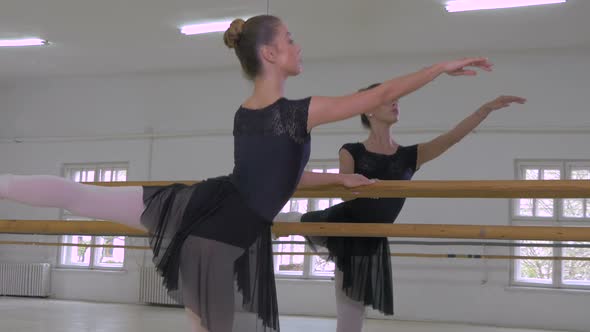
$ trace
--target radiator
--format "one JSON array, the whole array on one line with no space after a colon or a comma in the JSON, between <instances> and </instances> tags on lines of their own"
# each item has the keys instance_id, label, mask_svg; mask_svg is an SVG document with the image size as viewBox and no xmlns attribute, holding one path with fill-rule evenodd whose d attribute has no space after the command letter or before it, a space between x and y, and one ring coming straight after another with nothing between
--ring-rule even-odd
<instances>
[{"instance_id":1,"label":"radiator","mask_svg":"<svg viewBox=\"0 0 590 332\"><path fill-rule=\"evenodd\" d=\"M43 297L50 296L50 279L51 273L50 264L46 263L26 264L28 263L0 263L0 295L7 296Z\"/></svg>"},{"instance_id":2,"label":"radiator","mask_svg":"<svg viewBox=\"0 0 590 332\"><path fill-rule=\"evenodd\" d=\"M179 291L173 296L169 295L166 289L163 285L163 278L159 275L154 267L142 267L140 275L140 286L139 299L140 303L171 305L182 305L182 298Z\"/></svg>"}]
</instances>

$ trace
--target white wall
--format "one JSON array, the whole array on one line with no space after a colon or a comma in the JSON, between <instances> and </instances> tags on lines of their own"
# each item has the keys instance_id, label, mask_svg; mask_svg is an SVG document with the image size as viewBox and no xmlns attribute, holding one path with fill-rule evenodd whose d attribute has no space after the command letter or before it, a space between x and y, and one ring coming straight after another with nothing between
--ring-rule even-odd
<instances>
[{"instance_id":1,"label":"white wall","mask_svg":"<svg viewBox=\"0 0 590 332\"><path fill-rule=\"evenodd\" d=\"M130 180L192 180L229 173L233 165L231 129L233 112L250 91L236 68L201 73L181 73L48 79L14 82L0 89L0 171L22 174L59 174L62 163L83 162L126 161L130 163ZM529 104L494 113L477 132L436 161L422 168L415 179L514 179L514 158L552 158L589 159L590 118L587 94L590 78L590 57L587 51L564 51L542 51L491 56L496 65L496 72L475 78L441 78L421 91L402 100L398 139L403 145L420 142L453 125L482 103L500 94L516 94L529 98ZM509 262L393 259L396 315L401 319L454 321L586 331L590 321L587 317L588 294L557 291L525 291L509 288ZM423 57L392 59L382 57L317 61L306 64L305 74L289 83L287 97L297 98L313 94L338 95L416 69L440 59ZM124 302L136 302L138 297L138 268L145 260L143 253L129 251L125 272L89 272L54 270L52 289L56 298ZM398 221L408 223L446 223L503 225L508 223L508 200L410 199ZM333 288L330 282L279 281L280 310L285 313L330 315L334 313ZM341 143L364 139L358 118L314 130L312 158L334 158ZM2 246L0 260L57 262L55 249ZM30 208L0 201L1 219L52 219L58 216L57 210ZM444 248L440 251L477 253L482 249ZM395 247L395 251L435 251L433 248ZM144 134L151 130L157 134L152 146ZM509 254L509 249L487 249L486 253Z\"/></svg>"}]
</instances>

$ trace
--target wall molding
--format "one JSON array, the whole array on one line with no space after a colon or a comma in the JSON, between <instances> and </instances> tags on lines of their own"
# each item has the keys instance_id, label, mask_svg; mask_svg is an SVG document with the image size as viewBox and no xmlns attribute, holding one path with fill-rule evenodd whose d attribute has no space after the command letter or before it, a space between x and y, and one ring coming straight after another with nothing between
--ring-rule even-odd
<instances>
[{"instance_id":1,"label":"wall molding","mask_svg":"<svg viewBox=\"0 0 590 332\"><path fill-rule=\"evenodd\" d=\"M58 143L69 142L100 141L124 141L139 140L170 139L195 138L202 137L232 137L232 130L228 129L214 129L210 130L155 132L133 133L114 134L89 136L38 136L10 137L0 138L0 144L39 143ZM473 130L472 134L509 134L532 135L590 135L590 126L582 127L542 127L530 128L508 127L489 127ZM312 136L328 136L358 135L362 136L366 135L367 131L358 129L315 129ZM450 130L447 128L398 128L395 132L402 135L421 134L440 134Z\"/></svg>"}]
</instances>

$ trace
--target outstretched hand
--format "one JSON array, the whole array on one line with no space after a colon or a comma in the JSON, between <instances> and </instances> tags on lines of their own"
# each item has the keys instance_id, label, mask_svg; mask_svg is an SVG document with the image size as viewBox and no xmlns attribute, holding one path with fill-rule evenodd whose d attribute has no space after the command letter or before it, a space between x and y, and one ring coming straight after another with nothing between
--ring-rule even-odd
<instances>
[{"instance_id":1,"label":"outstretched hand","mask_svg":"<svg viewBox=\"0 0 590 332\"><path fill-rule=\"evenodd\" d=\"M445 73L451 76L473 76L477 75L477 71L475 69L479 68L480 69L488 72L492 71L493 64L486 58L480 57L474 57L472 58L465 58L457 60L445 62L441 63L442 68Z\"/></svg>"},{"instance_id":2,"label":"outstretched hand","mask_svg":"<svg viewBox=\"0 0 590 332\"><path fill-rule=\"evenodd\" d=\"M375 180L369 179L364 176L360 174L341 174L341 181L342 185L348 188L358 187L375 183Z\"/></svg>"},{"instance_id":3,"label":"outstretched hand","mask_svg":"<svg viewBox=\"0 0 590 332\"><path fill-rule=\"evenodd\" d=\"M526 103L526 99L521 97L515 96L505 96L503 95L481 106L481 109L486 110L484 111L490 112L504 108L508 107L514 103L522 104Z\"/></svg>"}]
</instances>

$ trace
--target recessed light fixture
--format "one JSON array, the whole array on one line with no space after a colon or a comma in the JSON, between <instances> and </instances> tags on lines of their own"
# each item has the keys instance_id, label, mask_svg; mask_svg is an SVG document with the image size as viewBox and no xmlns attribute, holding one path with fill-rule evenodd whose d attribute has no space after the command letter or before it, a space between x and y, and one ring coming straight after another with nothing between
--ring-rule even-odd
<instances>
[{"instance_id":1,"label":"recessed light fixture","mask_svg":"<svg viewBox=\"0 0 590 332\"><path fill-rule=\"evenodd\" d=\"M181 33L188 35L195 35L215 32L219 32L226 31L229 27L232 21L228 20L226 21L222 21L210 22L198 24L187 25L180 28Z\"/></svg>"},{"instance_id":2,"label":"recessed light fixture","mask_svg":"<svg viewBox=\"0 0 590 332\"><path fill-rule=\"evenodd\" d=\"M567 0L453 0L451 1L447 1L446 8L448 12L457 12L479 10L491 9L510 8L532 6L565 3Z\"/></svg>"},{"instance_id":3,"label":"recessed light fixture","mask_svg":"<svg viewBox=\"0 0 590 332\"><path fill-rule=\"evenodd\" d=\"M0 47L13 47L34 46L41 46L46 45L49 43L47 41L42 39L36 38L27 38L25 39L0 39Z\"/></svg>"}]
</instances>

